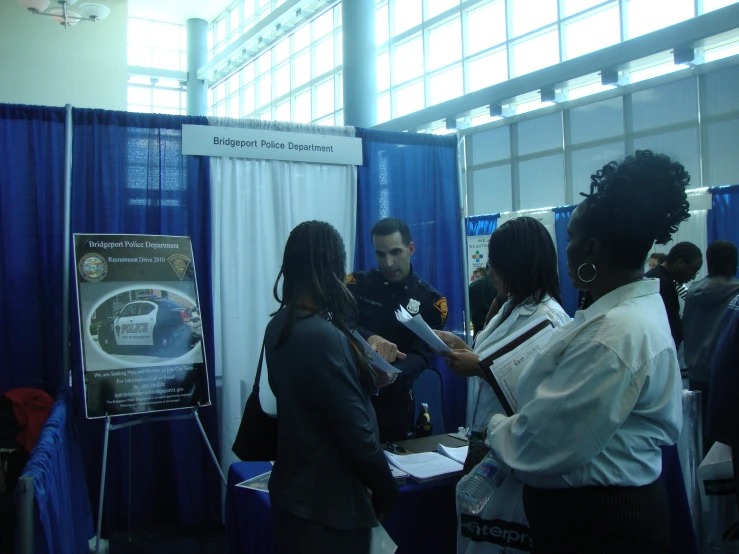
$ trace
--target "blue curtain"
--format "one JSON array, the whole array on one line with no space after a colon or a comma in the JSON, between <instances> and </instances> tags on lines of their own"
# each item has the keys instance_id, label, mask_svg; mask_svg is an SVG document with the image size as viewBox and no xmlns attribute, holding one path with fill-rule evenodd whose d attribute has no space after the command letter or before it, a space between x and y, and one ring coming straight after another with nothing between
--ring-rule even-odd
<instances>
[{"instance_id":1,"label":"blue curtain","mask_svg":"<svg viewBox=\"0 0 739 554\"><path fill-rule=\"evenodd\" d=\"M23 471L23 476L33 477L35 506L34 515L35 553L75 554L88 551L88 540L94 536L93 520L82 460L79 436L73 413L73 393L70 387L62 386L33 451Z\"/></svg>"},{"instance_id":2,"label":"blue curtain","mask_svg":"<svg viewBox=\"0 0 739 554\"><path fill-rule=\"evenodd\" d=\"M736 245L739 245L739 185L730 185L732 186L715 187L710 189L712 196L712 208L708 213L708 219L707 223L708 227L707 234L708 244L720 239L729 240Z\"/></svg>"},{"instance_id":3,"label":"blue curtain","mask_svg":"<svg viewBox=\"0 0 739 554\"><path fill-rule=\"evenodd\" d=\"M63 324L63 283L62 278L64 231L64 131L65 109L0 104L0 257L0 311L7 320L0 327L0 354L4 367L0 374L0 392L14 388L27 387L42 389L53 396L63 380L62 345L60 330Z\"/></svg>"},{"instance_id":4,"label":"blue curtain","mask_svg":"<svg viewBox=\"0 0 739 554\"><path fill-rule=\"evenodd\" d=\"M572 284L569 274L565 252L567 245L567 227L572 213L577 206L567 206L554 209L555 217L555 228L556 242L558 254L558 268L561 291L565 310L572 318L578 306L578 292Z\"/></svg>"},{"instance_id":5,"label":"blue curtain","mask_svg":"<svg viewBox=\"0 0 739 554\"><path fill-rule=\"evenodd\" d=\"M213 354L209 347L213 342L211 291L210 201L209 158L181 155L181 127L184 123L207 125L207 118L171 116L80 109L73 111L74 129L72 218L72 232L99 233L162 234L191 236L194 253L212 405L201 410L200 416L214 450L218 452L216 401ZM220 524L220 479L194 420L154 422L111 432L106 480L104 531L110 533L126 528L129 508L133 527L166 524L194 527L208 527ZM104 420L85 420L80 353L75 348L74 372L77 407L80 417L88 482L97 510L104 430ZM75 315L72 335L79 332ZM119 424L129 418L117 417L112 421ZM129 480L129 453L131 466Z\"/></svg>"},{"instance_id":6,"label":"blue curtain","mask_svg":"<svg viewBox=\"0 0 739 554\"><path fill-rule=\"evenodd\" d=\"M491 235L496 230L500 214L487 214L468 217L466 223L466 236Z\"/></svg>"},{"instance_id":7,"label":"blue curtain","mask_svg":"<svg viewBox=\"0 0 739 554\"><path fill-rule=\"evenodd\" d=\"M363 166L358 167L357 243L355 252L355 268L359 270L370 269L377 266L370 235L372 226L383 217L398 217L409 223L416 249L413 259L414 271L446 296L449 309L445 330L463 332L465 281L462 274L463 257L459 209L456 137L442 137L431 135L357 129L357 136L363 140ZM442 374L444 390L445 423L448 430L455 430L464 423L466 392L465 380L452 375L440 359L436 357L435 366Z\"/></svg>"}]
</instances>

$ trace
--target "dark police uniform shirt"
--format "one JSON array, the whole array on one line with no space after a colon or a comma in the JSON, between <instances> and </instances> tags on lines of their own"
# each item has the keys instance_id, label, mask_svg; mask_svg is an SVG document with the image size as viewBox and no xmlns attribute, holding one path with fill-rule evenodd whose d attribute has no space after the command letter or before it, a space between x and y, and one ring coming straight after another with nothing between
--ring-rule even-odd
<instances>
[{"instance_id":1,"label":"dark police uniform shirt","mask_svg":"<svg viewBox=\"0 0 739 554\"><path fill-rule=\"evenodd\" d=\"M407 280L395 283L388 282L377 268L369 271L352 273L347 278L347 286L357 302L359 311L358 331L365 339L373 335L378 335L397 345L399 351L408 355L406 359L398 359L393 365L402 371L394 382L380 389L379 395L371 397L376 412L382 442L401 440L414 431L415 411L412 389L414 379L431 364L434 354L430 347L396 319L395 312L401 304L412 316L419 313L432 329L442 329L447 316L447 305L445 297L411 270Z\"/></svg>"}]
</instances>

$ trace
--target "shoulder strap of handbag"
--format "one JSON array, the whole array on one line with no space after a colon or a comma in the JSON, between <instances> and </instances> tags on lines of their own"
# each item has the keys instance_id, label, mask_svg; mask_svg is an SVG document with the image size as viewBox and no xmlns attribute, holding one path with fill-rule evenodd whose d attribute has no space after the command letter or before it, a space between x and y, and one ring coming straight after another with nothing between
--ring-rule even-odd
<instances>
[{"instance_id":1,"label":"shoulder strap of handbag","mask_svg":"<svg viewBox=\"0 0 739 554\"><path fill-rule=\"evenodd\" d=\"M265 348L264 339L262 346L259 359L258 366L253 387L253 392L259 393L259 389L262 367Z\"/></svg>"}]
</instances>

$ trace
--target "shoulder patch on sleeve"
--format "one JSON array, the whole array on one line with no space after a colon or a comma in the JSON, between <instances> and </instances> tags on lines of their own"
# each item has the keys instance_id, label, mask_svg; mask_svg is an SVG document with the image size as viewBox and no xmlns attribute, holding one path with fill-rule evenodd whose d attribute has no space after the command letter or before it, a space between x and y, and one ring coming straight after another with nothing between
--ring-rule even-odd
<instances>
[{"instance_id":1,"label":"shoulder patch on sleeve","mask_svg":"<svg viewBox=\"0 0 739 554\"><path fill-rule=\"evenodd\" d=\"M447 302L446 298L442 296L434 303L434 307L440 311L442 320L442 326L445 322L448 314L448 309Z\"/></svg>"},{"instance_id":2,"label":"shoulder patch on sleeve","mask_svg":"<svg viewBox=\"0 0 739 554\"><path fill-rule=\"evenodd\" d=\"M356 278L354 273L350 273L347 277L346 280L346 284L349 285L356 284L357 282Z\"/></svg>"}]
</instances>

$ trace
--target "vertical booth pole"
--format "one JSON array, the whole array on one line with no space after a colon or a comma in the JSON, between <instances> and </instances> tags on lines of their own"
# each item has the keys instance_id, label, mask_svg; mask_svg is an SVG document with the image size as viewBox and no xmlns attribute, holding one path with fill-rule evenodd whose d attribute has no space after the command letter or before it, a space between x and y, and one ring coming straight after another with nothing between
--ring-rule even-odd
<instances>
[{"instance_id":1,"label":"vertical booth pole","mask_svg":"<svg viewBox=\"0 0 739 554\"><path fill-rule=\"evenodd\" d=\"M343 85L344 124L349 126L369 128L377 124L377 90L375 22L376 16L376 0L341 0L342 13Z\"/></svg>"},{"instance_id":2,"label":"vertical booth pole","mask_svg":"<svg viewBox=\"0 0 739 554\"><path fill-rule=\"evenodd\" d=\"M470 304L468 290L468 257L466 239L467 199L466 172L466 147L465 136L459 137L457 152L458 185L459 207L459 215L461 230L463 257L462 271L463 271L462 281L465 285L465 289L463 293L465 309L464 316L464 330L467 343L471 345L470 328Z\"/></svg>"},{"instance_id":3,"label":"vertical booth pole","mask_svg":"<svg viewBox=\"0 0 739 554\"><path fill-rule=\"evenodd\" d=\"M104 501L105 484L109 436L111 425L110 415L106 417L104 436L104 443L102 465L101 481L99 503L98 510L97 527L95 547L95 552L100 553L100 544L102 524L102 520Z\"/></svg>"},{"instance_id":4,"label":"vertical booth pole","mask_svg":"<svg viewBox=\"0 0 739 554\"><path fill-rule=\"evenodd\" d=\"M186 114L190 116L207 116L207 88L205 82L197 78L197 73L200 68L207 63L207 21L193 18L186 21L187 42L187 71L186 94Z\"/></svg>"},{"instance_id":5,"label":"vertical booth pole","mask_svg":"<svg viewBox=\"0 0 739 554\"><path fill-rule=\"evenodd\" d=\"M68 104L65 107L65 147L64 170L64 196L63 269L63 292L62 323L63 383L71 384L70 320L70 269L71 247L71 200L73 135L72 106Z\"/></svg>"},{"instance_id":6,"label":"vertical booth pole","mask_svg":"<svg viewBox=\"0 0 739 554\"><path fill-rule=\"evenodd\" d=\"M28 475L19 478L17 485L18 532L16 553L20 554L34 554L34 482L32 476Z\"/></svg>"}]
</instances>

